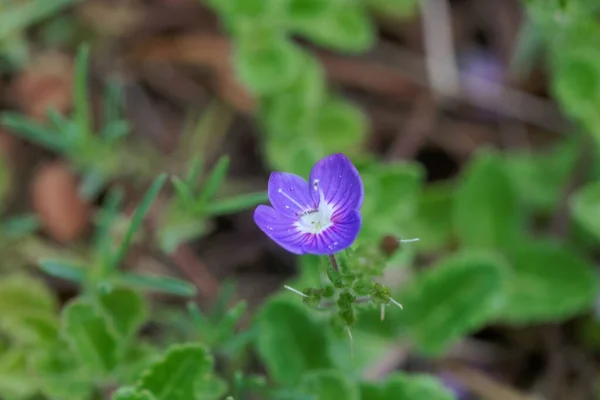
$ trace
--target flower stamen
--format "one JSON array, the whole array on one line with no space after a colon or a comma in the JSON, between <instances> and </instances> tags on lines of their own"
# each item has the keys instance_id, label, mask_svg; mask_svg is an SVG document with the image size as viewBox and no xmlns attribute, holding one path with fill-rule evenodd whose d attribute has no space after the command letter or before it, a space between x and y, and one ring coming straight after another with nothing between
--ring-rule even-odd
<instances>
[{"instance_id":1,"label":"flower stamen","mask_svg":"<svg viewBox=\"0 0 600 400\"><path fill-rule=\"evenodd\" d=\"M289 200L295 205L302 210L306 209L305 208L305 206L300 205L295 199L288 194L281 188L279 188L277 192L281 194ZM286 206L286 208L289 208L289 206Z\"/></svg>"}]
</instances>

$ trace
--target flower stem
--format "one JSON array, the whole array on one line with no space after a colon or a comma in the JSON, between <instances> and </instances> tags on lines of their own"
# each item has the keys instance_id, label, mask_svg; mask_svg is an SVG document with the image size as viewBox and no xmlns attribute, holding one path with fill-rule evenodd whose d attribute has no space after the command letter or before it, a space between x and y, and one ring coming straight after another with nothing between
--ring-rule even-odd
<instances>
[{"instance_id":1,"label":"flower stem","mask_svg":"<svg viewBox=\"0 0 600 400\"><path fill-rule=\"evenodd\" d=\"M334 255L333 254L329 254L328 256L331 264L333 268L336 272L339 272L339 267L336 259Z\"/></svg>"}]
</instances>

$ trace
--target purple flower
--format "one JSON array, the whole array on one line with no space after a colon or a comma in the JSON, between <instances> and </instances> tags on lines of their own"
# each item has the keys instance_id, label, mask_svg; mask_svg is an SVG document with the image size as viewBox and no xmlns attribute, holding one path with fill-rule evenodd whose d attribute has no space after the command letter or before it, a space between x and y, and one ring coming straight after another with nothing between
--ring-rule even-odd
<instances>
[{"instance_id":1,"label":"purple flower","mask_svg":"<svg viewBox=\"0 0 600 400\"><path fill-rule=\"evenodd\" d=\"M321 255L333 254L350 246L356 238L361 228L361 216L359 212L363 202L364 192L362 182L357 170L347 157L342 154L335 154L318 161L311 171L308 183L302 178L294 174L273 171L268 182L268 194L272 207L261 205L256 208L254 216L255 222L266 235L286 250L296 254L303 254L307 253Z\"/></svg>"}]
</instances>

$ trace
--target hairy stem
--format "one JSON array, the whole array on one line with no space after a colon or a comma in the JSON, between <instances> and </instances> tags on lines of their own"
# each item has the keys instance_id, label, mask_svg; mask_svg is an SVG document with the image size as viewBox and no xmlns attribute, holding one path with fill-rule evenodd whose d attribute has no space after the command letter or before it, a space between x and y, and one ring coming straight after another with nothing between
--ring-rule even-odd
<instances>
[{"instance_id":1,"label":"hairy stem","mask_svg":"<svg viewBox=\"0 0 600 400\"><path fill-rule=\"evenodd\" d=\"M336 272L339 272L339 267L336 259L334 255L333 254L329 254L331 255L328 255L330 262L333 268Z\"/></svg>"}]
</instances>

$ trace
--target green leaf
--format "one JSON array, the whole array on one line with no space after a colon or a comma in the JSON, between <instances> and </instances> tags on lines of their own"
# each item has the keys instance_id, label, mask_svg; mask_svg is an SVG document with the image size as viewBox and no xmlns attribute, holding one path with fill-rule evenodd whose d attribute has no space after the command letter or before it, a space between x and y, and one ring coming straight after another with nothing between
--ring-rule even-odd
<instances>
[{"instance_id":1,"label":"green leaf","mask_svg":"<svg viewBox=\"0 0 600 400\"><path fill-rule=\"evenodd\" d=\"M56 339L58 335L59 323L57 315L34 309L21 309L18 315L14 309L12 313L8 313L0 319L2 330L16 343L24 345L33 345L41 347Z\"/></svg>"},{"instance_id":2,"label":"green leaf","mask_svg":"<svg viewBox=\"0 0 600 400\"><path fill-rule=\"evenodd\" d=\"M119 120L106 124L100 132L106 144L114 144L125 137L130 133L131 127L127 121L123 120Z\"/></svg>"},{"instance_id":3,"label":"green leaf","mask_svg":"<svg viewBox=\"0 0 600 400\"><path fill-rule=\"evenodd\" d=\"M595 119L600 102L600 53L594 43L587 46L572 45L568 48L561 49L560 56L556 58L553 86L554 91L563 109L573 117L585 119L590 118Z\"/></svg>"},{"instance_id":4,"label":"green leaf","mask_svg":"<svg viewBox=\"0 0 600 400\"><path fill-rule=\"evenodd\" d=\"M94 371L102 373L107 373L113 370L117 364L117 339L110 333L107 323L102 317L93 305L81 299L76 299L68 304L65 308L62 314L63 329L65 337L72 349L83 365Z\"/></svg>"},{"instance_id":5,"label":"green leaf","mask_svg":"<svg viewBox=\"0 0 600 400\"><path fill-rule=\"evenodd\" d=\"M59 112L53 107L50 107L46 113L50 123L53 127L55 131L62 136L66 138L72 136L75 132L76 128L70 120Z\"/></svg>"},{"instance_id":6,"label":"green leaf","mask_svg":"<svg viewBox=\"0 0 600 400\"><path fill-rule=\"evenodd\" d=\"M545 322L557 322L574 316L591 309L598 294L598 281L594 266L558 243L550 241L526 241L518 245L510 253L510 259L512 263L506 288L506 298L499 316L504 321L516 324L527 324Z\"/></svg>"},{"instance_id":7,"label":"green leaf","mask_svg":"<svg viewBox=\"0 0 600 400\"><path fill-rule=\"evenodd\" d=\"M370 193L365 198L362 212L364 219L370 221L361 232L361 237L377 240L387 234L397 234L399 229L407 226L407 222L413 218L417 210L418 201L424 177L424 171L419 165L410 163L396 163L394 164L376 164L361 173L365 188L365 193ZM409 235L413 237L412 231Z\"/></svg>"},{"instance_id":8,"label":"green leaf","mask_svg":"<svg viewBox=\"0 0 600 400\"><path fill-rule=\"evenodd\" d=\"M307 372L320 369L326 369L332 367L332 361L328 353L328 339L321 325L313 320L308 309L300 304L279 299L275 299L268 302L257 317L257 329L256 342L257 350L269 374L275 381L285 385L293 385L298 383Z\"/></svg>"},{"instance_id":9,"label":"green leaf","mask_svg":"<svg viewBox=\"0 0 600 400\"><path fill-rule=\"evenodd\" d=\"M49 346L45 347L43 351L32 357L32 364L35 371L37 372L36 377L41 391L46 398L54 400L90 400L92 392L94 388L94 383L97 379L97 373L91 372L80 363L62 341L56 341Z\"/></svg>"},{"instance_id":10,"label":"green leaf","mask_svg":"<svg viewBox=\"0 0 600 400\"><path fill-rule=\"evenodd\" d=\"M16 275L4 276L0 281L0 319L8 313L17 312L21 312L26 309L42 311L52 314L56 313L58 308L57 301L52 293L42 281L23 274L14 274Z\"/></svg>"},{"instance_id":11,"label":"green leaf","mask_svg":"<svg viewBox=\"0 0 600 400\"><path fill-rule=\"evenodd\" d=\"M103 260L103 264L109 262L110 254L110 246L113 239L110 234L113 225L117 217L120 205L123 198L123 191L118 189L113 189L108 194L107 198L100 211L95 232L92 241L92 245L96 256ZM108 269L108 266L103 265L104 268Z\"/></svg>"},{"instance_id":12,"label":"green leaf","mask_svg":"<svg viewBox=\"0 0 600 400\"><path fill-rule=\"evenodd\" d=\"M11 191L13 180L13 176L11 168L9 164L9 159L6 157L2 157L0 160L0 200L6 203L7 197ZM4 205L1 209L0 210L4 210Z\"/></svg>"},{"instance_id":13,"label":"green leaf","mask_svg":"<svg viewBox=\"0 0 600 400\"><path fill-rule=\"evenodd\" d=\"M500 161L496 155L488 151L481 151L471 162L458 185L454 199L453 218L458 239L468 248L500 248L515 241L521 225L520 206L513 187Z\"/></svg>"},{"instance_id":14,"label":"green leaf","mask_svg":"<svg viewBox=\"0 0 600 400\"><path fill-rule=\"evenodd\" d=\"M141 391L134 388L127 387L125 388L121 388L112 396L112 400L155 400L156 398L149 392L145 390Z\"/></svg>"},{"instance_id":15,"label":"green leaf","mask_svg":"<svg viewBox=\"0 0 600 400\"><path fill-rule=\"evenodd\" d=\"M276 170L287 171L302 176L308 176L311 169L317 161L327 155L318 141L313 138L300 136L290 139L283 139L279 137L273 136L266 143L266 149L269 164ZM289 152L289 148L293 148L295 152Z\"/></svg>"},{"instance_id":16,"label":"green leaf","mask_svg":"<svg viewBox=\"0 0 600 400\"><path fill-rule=\"evenodd\" d=\"M79 186L78 192L80 197L85 200L91 201L101 192L106 182L104 175L100 171L92 169L88 169L83 173L82 180Z\"/></svg>"},{"instance_id":17,"label":"green leaf","mask_svg":"<svg viewBox=\"0 0 600 400\"><path fill-rule=\"evenodd\" d=\"M409 220L406 231L412 237L420 238L420 242L413 244L417 249L423 252L434 251L438 250L448 245L452 237L453 223L452 216L453 194L453 186L446 184L430 184L424 187L417 201L418 202L415 213L413 218Z\"/></svg>"},{"instance_id":18,"label":"green leaf","mask_svg":"<svg viewBox=\"0 0 600 400\"><path fill-rule=\"evenodd\" d=\"M78 128L78 133L77 137L81 140L92 133L92 123L90 115L88 91L88 77L87 73L90 48L86 45L81 45L78 50L78 53L76 59L75 72L74 91L73 95L74 101L74 116L76 120Z\"/></svg>"},{"instance_id":19,"label":"green leaf","mask_svg":"<svg viewBox=\"0 0 600 400\"><path fill-rule=\"evenodd\" d=\"M234 67L237 75L241 81L254 95L263 96L276 93L289 86L300 76L304 55L300 48L285 37L272 37L260 44L242 45L238 44L234 51L233 58Z\"/></svg>"},{"instance_id":20,"label":"green leaf","mask_svg":"<svg viewBox=\"0 0 600 400\"><path fill-rule=\"evenodd\" d=\"M303 68L298 77L286 90L274 94L260 103L260 113L261 119L269 136L278 138L282 140L288 139L314 131L315 127L315 121L320 111L320 107L326 99L327 86L325 74L321 65L314 57L304 54Z\"/></svg>"},{"instance_id":21,"label":"green leaf","mask_svg":"<svg viewBox=\"0 0 600 400\"><path fill-rule=\"evenodd\" d=\"M411 400L416 399L439 400L452 400L456 397L437 380L428 375L396 373L389 376L385 381L377 383L366 382L361 384L361 400Z\"/></svg>"},{"instance_id":22,"label":"green leaf","mask_svg":"<svg viewBox=\"0 0 600 400\"><path fill-rule=\"evenodd\" d=\"M363 52L374 45L376 37L376 30L365 9L359 4L352 2L333 2L328 8L313 18L309 19L295 19L293 22L293 30L303 35L318 45L349 53Z\"/></svg>"},{"instance_id":23,"label":"green leaf","mask_svg":"<svg viewBox=\"0 0 600 400\"><path fill-rule=\"evenodd\" d=\"M199 238L201 237L210 231L210 226L207 220L200 218L191 218L183 214L182 218L168 220L166 224L162 226L158 233L159 235L160 248L166 253L171 253L176 250L179 245L195 238Z\"/></svg>"},{"instance_id":24,"label":"green leaf","mask_svg":"<svg viewBox=\"0 0 600 400\"><path fill-rule=\"evenodd\" d=\"M507 173L523 203L533 209L548 213L553 211L559 202L563 189L580 153L580 149L577 141L568 139L561 142L549 150L532 153L510 153L505 156L504 163Z\"/></svg>"},{"instance_id":25,"label":"green leaf","mask_svg":"<svg viewBox=\"0 0 600 400\"><path fill-rule=\"evenodd\" d=\"M204 206L216 193L225 180L228 169L230 164L230 160L228 156L221 156L207 178L203 186L201 193L196 202L196 203L199 208Z\"/></svg>"},{"instance_id":26,"label":"green leaf","mask_svg":"<svg viewBox=\"0 0 600 400\"><path fill-rule=\"evenodd\" d=\"M214 203L207 206L204 211L206 216L218 216L232 214L236 213L266 202L268 201L268 195L264 192L257 193L252 193L240 195L231 198L215 200Z\"/></svg>"},{"instance_id":27,"label":"green leaf","mask_svg":"<svg viewBox=\"0 0 600 400\"><path fill-rule=\"evenodd\" d=\"M570 210L575 221L582 227L596 238L596 240L600 240L600 182L594 182L586 185L575 192L571 197L569 201Z\"/></svg>"},{"instance_id":28,"label":"green leaf","mask_svg":"<svg viewBox=\"0 0 600 400\"><path fill-rule=\"evenodd\" d=\"M196 287L190 283L174 278L163 276L154 276L146 274L128 273L119 274L119 281L126 286L148 290L153 290L166 293L183 296L192 296L196 294Z\"/></svg>"},{"instance_id":29,"label":"green leaf","mask_svg":"<svg viewBox=\"0 0 600 400\"><path fill-rule=\"evenodd\" d=\"M213 375L210 375L207 381L202 381L197 385L196 394L196 399L208 400L218 400L222 399L224 395L228 393L228 386L226 382L222 379Z\"/></svg>"},{"instance_id":30,"label":"green leaf","mask_svg":"<svg viewBox=\"0 0 600 400\"><path fill-rule=\"evenodd\" d=\"M286 2L275 1L253 0L208 0L212 7L223 13L225 18L233 20L236 25L252 23L256 24L276 21L282 17L282 5Z\"/></svg>"},{"instance_id":31,"label":"green leaf","mask_svg":"<svg viewBox=\"0 0 600 400\"><path fill-rule=\"evenodd\" d=\"M116 288L107 292L100 293L99 298L102 308L105 313L108 320L115 329L122 337L129 338L133 337L147 316L147 310L143 297L136 292L126 288Z\"/></svg>"},{"instance_id":32,"label":"green leaf","mask_svg":"<svg viewBox=\"0 0 600 400\"><path fill-rule=\"evenodd\" d=\"M14 216L4 219L3 224L2 230L5 235L11 238L19 238L35 232L40 226L39 220L35 214L23 214Z\"/></svg>"},{"instance_id":33,"label":"green leaf","mask_svg":"<svg viewBox=\"0 0 600 400\"><path fill-rule=\"evenodd\" d=\"M41 346L42 342L47 342L56 339L58 329L57 302L54 296L42 282L26 275L15 274L4 278L0 283L0 327L2 331L17 343Z\"/></svg>"},{"instance_id":34,"label":"green leaf","mask_svg":"<svg viewBox=\"0 0 600 400\"><path fill-rule=\"evenodd\" d=\"M154 395L157 400L187 400L194 399L197 386L207 382L212 370L213 363L212 359L202 346L194 344L172 346L164 357L151 365L144 373L137 385L138 390L146 390Z\"/></svg>"},{"instance_id":35,"label":"green leaf","mask_svg":"<svg viewBox=\"0 0 600 400\"><path fill-rule=\"evenodd\" d=\"M314 400L332 400L336 399L353 400L360 400L359 392L355 382L351 381L339 371L333 370L320 371L310 372L304 376L300 385L302 391L307 394L311 395Z\"/></svg>"},{"instance_id":36,"label":"green leaf","mask_svg":"<svg viewBox=\"0 0 600 400\"><path fill-rule=\"evenodd\" d=\"M0 354L0 393L5 400L20 399L30 399L37 391L37 387L32 381L31 376L31 372L28 367L27 360L25 352L19 349L9 350L7 352Z\"/></svg>"},{"instance_id":37,"label":"green leaf","mask_svg":"<svg viewBox=\"0 0 600 400\"><path fill-rule=\"evenodd\" d=\"M112 261L111 265L113 269L116 269L122 261L134 238L135 233L140 229L144 218L149 211L154 201L162 188L166 179L166 175L162 174L154 181L146 193L139 206L135 211L130 224L120 245Z\"/></svg>"},{"instance_id":38,"label":"green leaf","mask_svg":"<svg viewBox=\"0 0 600 400\"><path fill-rule=\"evenodd\" d=\"M350 152L354 149L361 146L362 142L366 135L367 131L367 122L365 117L361 111L355 106L345 100L338 98L330 98L321 105L318 112L316 122L315 136L328 154L335 151Z\"/></svg>"},{"instance_id":39,"label":"green leaf","mask_svg":"<svg viewBox=\"0 0 600 400\"><path fill-rule=\"evenodd\" d=\"M463 336L480 328L495 316L501 304L504 280L504 272L507 267L501 259L483 254L473 253L465 253L444 260L437 265L424 272L408 285L405 293L397 299L404 307L402 314L404 324L409 330L409 334L421 352L434 355L441 353L450 345Z\"/></svg>"},{"instance_id":40,"label":"green leaf","mask_svg":"<svg viewBox=\"0 0 600 400\"><path fill-rule=\"evenodd\" d=\"M328 0L290 0L286 2L286 17L289 23L293 26L304 26L312 21L314 21L327 16L331 8L332 2Z\"/></svg>"},{"instance_id":41,"label":"green leaf","mask_svg":"<svg viewBox=\"0 0 600 400\"><path fill-rule=\"evenodd\" d=\"M417 12L419 0L361 0L377 13L387 17L404 18L413 16Z\"/></svg>"},{"instance_id":42,"label":"green leaf","mask_svg":"<svg viewBox=\"0 0 600 400\"><path fill-rule=\"evenodd\" d=\"M181 178L174 177L170 180L177 196L177 198L185 208L190 207L194 202L194 195L192 191L187 182L180 179Z\"/></svg>"},{"instance_id":43,"label":"green leaf","mask_svg":"<svg viewBox=\"0 0 600 400\"><path fill-rule=\"evenodd\" d=\"M203 158L199 155L192 155L190 159L186 176L185 177L185 181L192 189L196 187L199 178L203 172ZM218 118L220 108L215 107L214 109L208 109L211 110L216 110L211 113L207 113L202 116L194 132L200 131L201 132L209 128L212 134L212 127L217 123L212 120L220 120L225 118Z\"/></svg>"},{"instance_id":44,"label":"green leaf","mask_svg":"<svg viewBox=\"0 0 600 400\"><path fill-rule=\"evenodd\" d=\"M81 266L75 265L65 261L55 260L40 260L39 265L40 269L46 273L55 277L81 283L85 280L87 274L87 270Z\"/></svg>"},{"instance_id":45,"label":"green leaf","mask_svg":"<svg viewBox=\"0 0 600 400\"><path fill-rule=\"evenodd\" d=\"M121 121L121 112L123 93L123 84L118 80L113 78L110 79L105 87L103 117L105 127L113 123ZM103 130L103 135L106 136L108 132Z\"/></svg>"},{"instance_id":46,"label":"green leaf","mask_svg":"<svg viewBox=\"0 0 600 400\"><path fill-rule=\"evenodd\" d=\"M65 151L65 143L61 136L55 131L47 128L29 119L23 115L15 113L5 112L0 116L0 123L11 130L11 131L25 139L30 141L47 149L61 153Z\"/></svg>"},{"instance_id":47,"label":"green leaf","mask_svg":"<svg viewBox=\"0 0 600 400\"><path fill-rule=\"evenodd\" d=\"M76 3L81 0L57 0L49 2L45 0L31 0L33 1L10 3L11 7L4 8L6 3L3 4L2 15L0 27L0 40L3 42L12 35L16 34L24 30L30 26L58 12L62 9Z\"/></svg>"}]
</instances>

